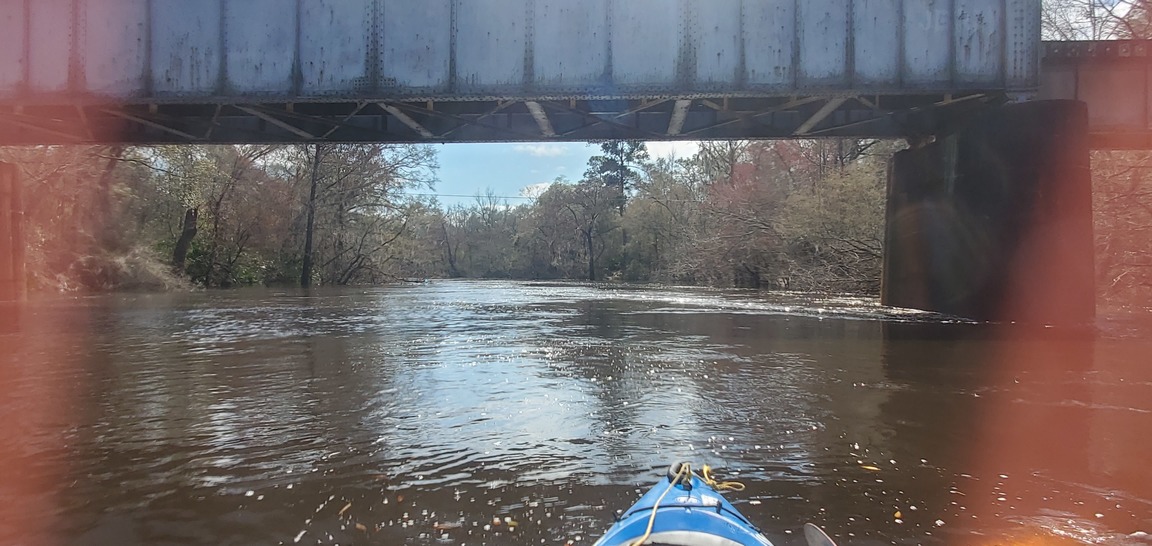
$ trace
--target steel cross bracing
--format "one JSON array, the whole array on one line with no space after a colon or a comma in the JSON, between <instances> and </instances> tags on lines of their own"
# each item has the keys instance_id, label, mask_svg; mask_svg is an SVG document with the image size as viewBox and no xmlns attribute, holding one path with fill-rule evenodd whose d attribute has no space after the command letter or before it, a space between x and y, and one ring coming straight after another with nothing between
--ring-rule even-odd
<instances>
[{"instance_id":1,"label":"steel cross bracing","mask_svg":"<svg viewBox=\"0 0 1152 546\"><path fill-rule=\"evenodd\" d=\"M612 139L683 140L842 137L901 137L932 133L976 108L1006 99L1003 94L972 92L950 95L872 96L801 96L762 98L704 97L687 98L431 101L392 101L200 104L103 104L78 101L68 105L0 105L0 145L109 143L151 144L206 143L395 142L588 141Z\"/></svg>"}]
</instances>

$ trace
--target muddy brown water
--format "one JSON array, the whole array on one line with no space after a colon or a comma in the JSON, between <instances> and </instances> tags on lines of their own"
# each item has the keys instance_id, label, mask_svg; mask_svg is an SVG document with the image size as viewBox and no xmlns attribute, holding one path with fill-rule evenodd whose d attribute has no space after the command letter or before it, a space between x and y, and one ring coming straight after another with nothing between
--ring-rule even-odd
<instances>
[{"instance_id":1,"label":"muddy brown water","mask_svg":"<svg viewBox=\"0 0 1152 546\"><path fill-rule=\"evenodd\" d=\"M842 544L1149 544L1133 533L1152 530L1152 337L1131 322L1102 318L1094 331L1065 332L962 321L881 307L872 299L689 289L502 282L436 281L421 285L305 292L269 289L158 295L119 295L40 299L9 320L0 336L0 542L7 544L589 544L675 460L707 465L748 488L727 496L779 546L801 544L803 522L815 521Z\"/></svg>"}]
</instances>

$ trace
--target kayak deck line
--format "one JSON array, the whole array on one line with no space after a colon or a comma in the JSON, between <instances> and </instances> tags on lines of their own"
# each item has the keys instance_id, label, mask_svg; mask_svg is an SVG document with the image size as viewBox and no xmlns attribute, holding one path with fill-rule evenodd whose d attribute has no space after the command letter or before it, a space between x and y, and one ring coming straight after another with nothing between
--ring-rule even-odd
<instances>
[{"instance_id":1,"label":"kayak deck line","mask_svg":"<svg viewBox=\"0 0 1152 546\"><path fill-rule=\"evenodd\" d=\"M703 466L701 474L693 473L690 463L676 463L669 468L666 478L656 484L630 507L619 519L593 546L638 546L642 544L668 546L772 546L771 542L745 517L720 494L721 490L744 490L744 485L737 482L720 482L712 478L708 466ZM665 497L673 495L668 504L664 503Z\"/></svg>"},{"instance_id":2,"label":"kayak deck line","mask_svg":"<svg viewBox=\"0 0 1152 546\"><path fill-rule=\"evenodd\" d=\"M703 466L700 475L693 472L689 463L675 463L669 469L665 478L654 485L620 516L617 520L592 546L773 546L772 542L719 492L726 490L742 491L745 487L738 482L720 482L712 478L709 467ZM835 546L834 542L816 525L809 523L804 525L804 535L808 546ZM668 504L663 502L671 494Z\"/></svg>"}]
</instances>

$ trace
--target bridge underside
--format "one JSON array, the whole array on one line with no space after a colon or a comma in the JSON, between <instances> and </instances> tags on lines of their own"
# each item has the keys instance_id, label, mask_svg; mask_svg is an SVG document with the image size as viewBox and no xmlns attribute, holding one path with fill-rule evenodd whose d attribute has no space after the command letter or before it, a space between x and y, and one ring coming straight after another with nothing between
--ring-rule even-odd
<instances>
[{"instance_id":1,"label":"bridge underside","mask_svg":"<svg viewBox=\"0 0 1152 546\"><path fill-rule=\"evenodd\" d=\"M1113 41L1045 42L1038 100L1061 99L1076 100L1088 104L1090 147L1098 149L1152 149L1152 40L1119 40Z\"/></svg>"},{"instance_id":2,"label":"bridge underside","mask_svg":"<svg viewBox=\"0 0 1152 546\"><path fill-rule=\"evenodd\" d=\"M889 95L846 96L726 97L528 100L283 102L130 104L105 105L75 100L66 105L0 105L0 145L110 143L149 144L205 143L396 142L573 141L612 139L683 140L842 137L905 137L933 133L979 109L1005 100L1003 93L970 92L957 94L893 96Z\"/></svg>"},{"instance_id":3,"label":"bridge underside","mask_svg":"<svg viewBox=\"0 0 1152 546\"><path fill-rule=\"evenodd\" d=\"M846 137L873 138L913 138L945 134L992 107L1023 98L1079 100L1088 104L1088 147L1096 149L1152 149L1152 40L1045 43L1037 90L1026 93L967 88L950 93L902 90L885 92L811 90L755 95L734 93L630 94L564 96L523 94L501 97L452 96L447 100L420 100L385 97L374 100L347 96L289 102L282 96L260 99L261 94L233 97L103 99L67 91L0 98L0 145L111 143L140 144L217 143L575 141L618 139L681 140Z\"/></svg>"}]
</instances>

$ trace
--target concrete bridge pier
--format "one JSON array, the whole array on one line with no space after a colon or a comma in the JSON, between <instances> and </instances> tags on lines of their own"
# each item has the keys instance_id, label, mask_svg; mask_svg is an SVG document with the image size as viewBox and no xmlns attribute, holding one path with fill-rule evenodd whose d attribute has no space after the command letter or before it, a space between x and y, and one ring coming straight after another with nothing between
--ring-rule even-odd
<instances>
[{"instance_id":1,"label":"concrete bridge pier","mask_svg":"<svg viewBox=\"0 0 1152 546\"><path fill-rule=\"evenodd\" d=\"M1089 323L1095 315L1094 258L1087 105L1069 99L1012 104L992 109L933 142L898 153L890 161L882 301L888 305L949 313L974 319L1069 325Z\"/></svg>"},{"instance_id":2,"label":"concrete bridge pier","mask_svg":"<svg viewBox=\"0 0 1152 546\"><path fill-rule=\"evenodd\" d=\"M20 183L16 166L11 164L0 163L0 304L23 301L26 297L25 251L24 240L24 217Z\"/></svg>"}]
</instances>

